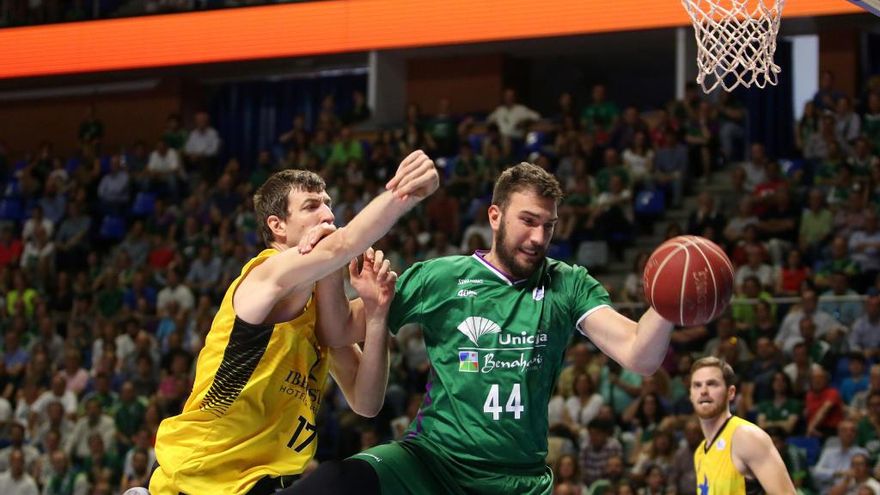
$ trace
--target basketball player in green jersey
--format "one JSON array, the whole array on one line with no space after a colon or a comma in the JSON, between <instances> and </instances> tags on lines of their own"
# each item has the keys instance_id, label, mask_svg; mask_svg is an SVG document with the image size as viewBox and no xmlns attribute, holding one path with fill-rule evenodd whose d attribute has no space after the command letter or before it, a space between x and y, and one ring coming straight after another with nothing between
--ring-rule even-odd
<instances>
[{"instance_id":1,"label":"basketball player in green jersey","mask_svg":"<svg viewBox=\"0 0 880 495\"><path fill-rule=\"evenodd\" d=\"M736 393L734 372L730 365L715 357L705 357L696 361L691 368L690 400L700 421L705 438L695 451L694 458L697 477L697 494L702 495L751 495L765 493L769 495L795 495L795 489L782 459L768 434L752 423L731 414L729 405Z\"/></svg>"},{"instance_id":2,"label":"basketball player in green jersey","mask_svg":"<svg viewBox=\"0 0 880 495\"><path fill-rule=\"evenodd\" d=\"M578 330L622 366L643 374L654 373L666 353L673 325L650 308L637 323L612 310L606 290L585 269L544 257L553 234L562 190L554 177L536 165L522 163L505 170L498 179L488 213L494 236L492 249L469 256L451 256L415 264L400 277L387 319L392 333L410 323L421 325L432 368L422 407L403 440L370 449L344 461L323 463L315 472L283 493L298 494L518 494L551 494L553 473L546 465L549 401L573 330Z\"/></svg>"}]
</instances>

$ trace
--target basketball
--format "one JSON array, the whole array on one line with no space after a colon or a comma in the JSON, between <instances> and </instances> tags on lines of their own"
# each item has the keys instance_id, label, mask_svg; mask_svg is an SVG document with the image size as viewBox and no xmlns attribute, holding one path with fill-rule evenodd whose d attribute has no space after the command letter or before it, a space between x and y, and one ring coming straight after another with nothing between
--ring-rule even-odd
<instances>
[{"instance_id":1,"label":"basketball","mask_svg":"<svg viewBox=\"0 0 880 495\"><path fill-rule=\"evenodd\" d=\"M705 324L716 318L727 308L733 291L734 271L732 263L722 249L716 244L702 237L694 236L678 236L663 243L653 252L647 262L643 276L646 301L664 318L681 326L689 326Z\"/></svg>"}]
</instances>

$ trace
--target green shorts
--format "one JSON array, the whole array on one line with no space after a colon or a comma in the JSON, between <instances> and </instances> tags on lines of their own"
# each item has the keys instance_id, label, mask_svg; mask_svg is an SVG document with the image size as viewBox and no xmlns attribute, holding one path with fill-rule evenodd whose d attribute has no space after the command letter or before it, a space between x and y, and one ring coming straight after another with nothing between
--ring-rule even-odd
<instances>
[{"instance_id":1,"label":"green shorts","mask_svg":"<svg viewBox=\"0 0 880 495\"><path fill-rule=\"evenodd\" d=\"M410 440L379 445L351 457L368 462L377 471L382 495L434 494L443 495L498 494L547 495L552 494L553 478L551 469L546 465L523 469L515 469L508 466L492 468L487 464L477 466L470 462L465 463L443 455L441 451Z\"/></svg>"}]
</instances>

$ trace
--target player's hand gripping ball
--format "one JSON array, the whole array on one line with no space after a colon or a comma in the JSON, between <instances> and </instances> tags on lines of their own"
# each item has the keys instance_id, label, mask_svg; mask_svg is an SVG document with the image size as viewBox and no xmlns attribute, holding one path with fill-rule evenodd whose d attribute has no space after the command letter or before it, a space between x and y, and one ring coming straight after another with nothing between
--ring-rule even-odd
<instances>
[{"instance_id":1,"label":"player's hand gripping ball","mask_svg":"<svg viewBox=\"0 0 880 495\"><path fill-rule=\"evenodd\" d=\"M664 318L680 326L691 326L705 324L720 316L728 306L733 292L734 270L731 261L719 246L705 238L696 236L678 236L663 243L653 252L647 262L643 276L646 301Z\"/></svg>"}]
</instances>

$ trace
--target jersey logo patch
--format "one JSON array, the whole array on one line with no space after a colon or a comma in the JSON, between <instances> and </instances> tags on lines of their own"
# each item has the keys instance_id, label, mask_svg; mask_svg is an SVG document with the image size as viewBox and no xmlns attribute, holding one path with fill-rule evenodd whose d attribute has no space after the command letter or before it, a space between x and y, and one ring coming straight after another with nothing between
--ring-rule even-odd
<instances>
[{"instance_id":1,"label":"jersey logo patch","mask_svg":"<svg viewBox=\"0 0 880 495\"><path fill-rule=\"evenodd\" d=\"M717 450L722 450L725 448L726 444L726 443L723 438L719 439L718 438L716 445Z\"/></svg>"},{"instance_id":2,"label":"jersey logo patch","mask_svg":"<svg viewBox=\"0 0 880 495\"><path fill-rule=\"evenodd\" d=\"M537 287L533 290L532 294L533 300L537 301L541 301L544 297L545 293L543 285L542 287Z\"/></svg>"},{"instance_id":3,"label":"jersey logo patch","mask_svg":"<svg viewBox=\"0 0 880 495\"><path fill-rule=\"evenodd\" d=\"M478 352L472 351L459 351L459 359L460 361L459 372L479 372L479 356Z\"/></svg>"},{"instance_id":4,"label":"jersey logo patch","mask_svg":"<svg viewBox=\"0 0 880 495\"><path fill-rule=\"evenodd\" d=\"M488 319L481 317L473 316L466 319L458 325L457 329L465 335L475 345L479 347L478 339L482 336L488 334L496 334L501 332L500 326L494 322Z\"/></svg>"}]
</instances>

